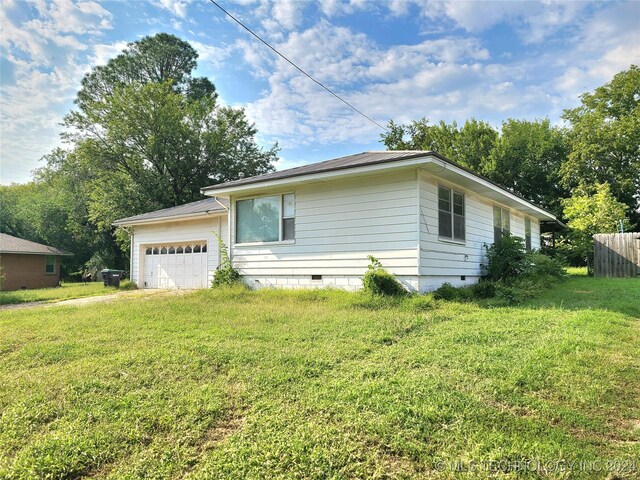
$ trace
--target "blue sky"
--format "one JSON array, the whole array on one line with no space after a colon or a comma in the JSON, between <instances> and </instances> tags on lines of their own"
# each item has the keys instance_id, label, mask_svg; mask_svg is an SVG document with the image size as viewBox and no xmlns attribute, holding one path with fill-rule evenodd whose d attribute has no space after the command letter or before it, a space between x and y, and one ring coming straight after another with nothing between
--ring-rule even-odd
<instances>
[{"instance_id":1,"label":"blue sky","mask_svg":"<svg viewBox=\"0 0 640 480\"><path fill-rule=\"evenodd\" d=\"M498 126L504 118L548 118L559 124L562 110L579 104L578 95L605 83L616 73L640 62L640 2L486 2L393 0L389 1L360 1L220 0L221 4L304 69L379 122L405 122L427 116L431 121L462 121L473 116ZM277 141L281 147L279 169L362 151L383 149L380 139L381 130L337 101L224 17L216 7L205 0L71 1L3 0L0 15L2 30L0 37L1 112L0 182L26 182L42 156L59 144L61 117L73 107L73 99L85 72L115 56L128 42L159 32L170 32L190 42L200 53L197 75L208 75L215 83L223 103L245 108L249 118L257 124L260 143L267 147Z\"/></svg>"}]
</instances>

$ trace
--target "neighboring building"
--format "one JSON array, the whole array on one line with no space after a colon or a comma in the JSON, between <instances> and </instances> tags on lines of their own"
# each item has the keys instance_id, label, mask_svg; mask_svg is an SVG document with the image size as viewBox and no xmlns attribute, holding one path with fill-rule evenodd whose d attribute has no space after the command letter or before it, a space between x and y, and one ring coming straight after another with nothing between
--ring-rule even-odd
<instances>
[{"instance_id":1,"label":"neighboring building","mask_svg":"<svg viewBox=\"0 0 640 480\"><path fill-rule=\"evenodd\" d=\"M52 287L57 286L60 281L60 258L71 254L56 248L22 239L0 232L0 264L4 278L2 285L3 291Z\"/></svg>"},{"instance_id":2,"label":"neighboring building","mask_svg":"<svg viewBox=\"0 0 640 480\"><path fill-rule=\"evenodd\" d=\"M417 151L384 151L363 153L203 188L203 193L214 198L120 220L114 224L132 228L131 278L141 287L171 287L188 288L209 286L219 262L216 233L228 244L233 264L251 286L297 288L332 286L353 290L360 287L369 262L368 255L373 255L410 290L423 292L435 289L444 282L460 285L476 282L482 275L483 247L507 232L523 237L528 248L540 248L540 221L557 221L552 214L509 191L433 152Z\"/></svg>"}]
</instances>

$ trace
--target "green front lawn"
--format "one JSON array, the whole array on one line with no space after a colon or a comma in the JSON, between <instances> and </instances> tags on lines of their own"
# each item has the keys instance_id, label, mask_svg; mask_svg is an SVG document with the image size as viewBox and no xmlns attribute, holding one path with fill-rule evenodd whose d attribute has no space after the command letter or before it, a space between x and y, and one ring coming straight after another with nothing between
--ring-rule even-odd
<instances>
[{"instance_id":1,"label":"green front lawn","mask_svg":"<svg viewBox=\"0 0 640 480\"><path fill-rule=\"evenodd\" d=\"M0 305L42 301L51 301L49 302L113 293L117 291L115 288L105 287L102 282L91 282L87 283L63 283L60 287L39 289L32 289L12 291L0 291Z\"/></svg>"},{"instance_id":2,"label":"green front lawn","mask_svg":"<svg viewBox=\"0 0 640 480\"><path fill-rule=\"evenodd\" d=\"M475 461L477 471L459 478L493 477L487 468L511 470L499 478L609 478L609 468L618 468L618 478L637 478L640 447L640 282L636 280L607 281L573 277L526 306L514 308L485 308L472 304L434 302L428 295L390 303L338 291L260 292L204 290L184 295L121 301L74 308L65 307L3 312L0 322L0 478L293 478L452 478L451 461L466 469ZM579 461L570 473L559 461Z\"/></svg>"}]
</instances>

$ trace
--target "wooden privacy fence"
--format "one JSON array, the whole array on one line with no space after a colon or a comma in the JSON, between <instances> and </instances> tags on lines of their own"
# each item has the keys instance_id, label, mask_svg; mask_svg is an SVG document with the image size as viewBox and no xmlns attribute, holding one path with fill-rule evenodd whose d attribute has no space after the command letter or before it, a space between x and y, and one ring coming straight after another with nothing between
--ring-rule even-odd
<instances>
[{"instance_id":1,"label":"wooden privacy fence","mask_svg":"<svg viewBox=\"0 0 640 480\"><path fill-rule=\"evenodd\" d=\"M630 233L598 234L594 235L594 272L595 276L604 277L635 277L640 276L640 233L636 232Z\"/></svg>"}]
</instances>

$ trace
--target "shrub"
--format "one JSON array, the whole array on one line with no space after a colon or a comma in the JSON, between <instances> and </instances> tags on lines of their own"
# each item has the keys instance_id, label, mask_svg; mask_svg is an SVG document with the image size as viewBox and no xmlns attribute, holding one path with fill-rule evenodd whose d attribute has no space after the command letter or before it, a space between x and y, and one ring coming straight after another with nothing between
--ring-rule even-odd
<instances>
[{"instance_id":1,"label":"shrub","mask_svg":"<svg viewBox=\"0 0 640 480\"><path fill-rule=\"evenodd\" d=\"M459 294L458 289L449 283L445 282L437 289L433 293L433 297L438 300L455 300L459 298Z\"/></svg>"},{"instance_id":2,"label":"shrub","mask_svg":"<svg viewBox=\"0 0 640 480\"><path fill-rule=\"evenodd\" d=\"M471 286L471 290L474 298L480 299L484 299L493 298L496 294L496 286L495 282L488 280L480 280L479 282Z\"/></svg>"},{"instance_id":3,"label":"shrub","mask_svg":"<svg viewBox=\"0 0 640 480\"><path fill-rule=\"evenodd\" d=\"M218 241L218 245L221 262L216 270L212 284L212 288L227 286L233 286L242 283L242 278L239 272L232 265L228 252L228 248L221 238L217 233L213 232Z\"/></svg>"},{"instance_id":4,"label":"shrub","mask_svg":"<svg viewBox=\"0 0 640 480\"><path fill-rule=\"evenodd\" d=\"M525 249L524 241L519 237L511 235L507 233L502 238L491 245L485 245L487 263L483 267L487 273L486 277L490 280L499 281L509 283L520 277L526 273L530 266Z\"/></svg>"},{"instance_id":5,"label":"shrub","mask_svg":"<svg viewBox=\"0 0 640 480\"><path fill-rule=\"evenodd\" d=\"M526 255L530 265L530 268L528 274L535 277L552 277L558 279L566 277L566 271L562 262L557 258L552 258L538 252L533 252Z\"/></svg>"},{"instance_id":6,"label":"shrub","mask_svg":"<svg viewBox=\"0 0 640 480\"><path fill-rule=\"evenodd\" d=\"M363 286L365 291L372 294L377 295L397 296L406 295L407 291L397 279L383 268L381 262L376 258L370 255L369 254L370 265L368 266L368 270L365 274L363 280Z\"/></svg>"}]
</instances>

